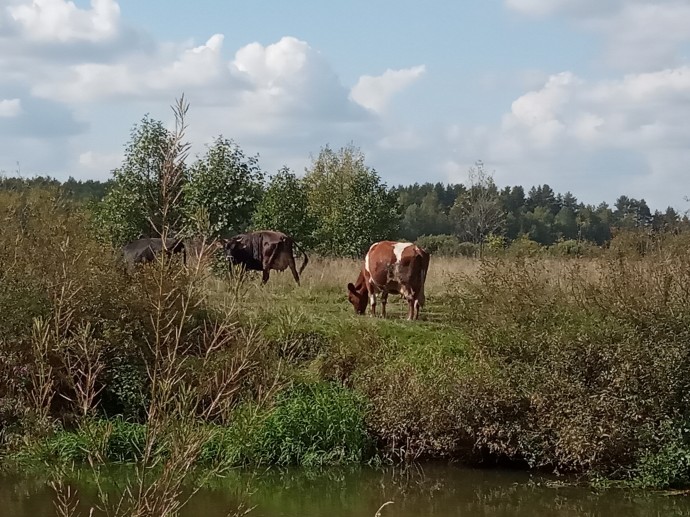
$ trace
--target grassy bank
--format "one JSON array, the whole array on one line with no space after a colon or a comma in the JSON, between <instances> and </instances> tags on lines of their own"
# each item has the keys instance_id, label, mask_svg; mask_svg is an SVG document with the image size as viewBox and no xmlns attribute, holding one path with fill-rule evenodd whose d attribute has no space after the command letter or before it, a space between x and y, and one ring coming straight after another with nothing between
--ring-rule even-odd
<instances>
[{"instance_id":1,"label":"grassy bank","mask_svg":"<svg viewBox=\"0 0 690 517\"><path fill-rule=\"evenodd\" d=\"M345 285L357 276L357 261L313 258L298 287L288 274L275 274L263 288L256 276L213 275L203 262L183 269L176 259L151 266L131 278L123 271L112 252L90 238L88 213L60 204L41 192L0 200L6 224L0 227L0 355L0 430L4 454L25 462L130 462L161 465L180 476L164 480L166 489L177 487L193 464L219 468L238 465L311 465L449 458L490 465L502 462L621 481L639 486L676 487L690 483L690 446L687 441L690 335L690 267L684 235L665 237L642 252L624 236L596 258L565 258L513 255L477 259L432 257L426 288L427 300L419 322L403 322L404 308L398 298L389 299L389 320L356 317L345 296Z\"/></svg>"}]
</instances>

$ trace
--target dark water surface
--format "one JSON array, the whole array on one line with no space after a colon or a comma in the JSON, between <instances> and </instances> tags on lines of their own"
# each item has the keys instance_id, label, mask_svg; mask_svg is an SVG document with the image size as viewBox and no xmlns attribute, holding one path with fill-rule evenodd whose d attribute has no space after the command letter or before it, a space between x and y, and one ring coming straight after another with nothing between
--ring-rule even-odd
<instances>
[{"instance_id":1,"label":"dark water surface","mask_svg":"<svg viewBox=\"0 0 690 517\"><path fill-rule=\"evenodd\" d=\"M523 516L537 517L546 516L690 516L690 496L616 489L596 492L586 488L554 484L545 478L518 472L491 470L476 470L444 465L428 465L406 469L331 469L315 471L298 470L233 472L225 478L216 480L195 495L180 514L184 516L221 517L232 516L242 501L256 507L247 516L256 517L374 517L378 508L388 500L394 503L381 510L381 517L411 517L480 516L484 517ZM38 476L0 475L0 517L32 517L56 515L53 504L55 492ZM79 508L81 515L88 515L90 506L96 501L93 482L84 477L75 483L82 503Z\"/></svg>"}]
</instances>

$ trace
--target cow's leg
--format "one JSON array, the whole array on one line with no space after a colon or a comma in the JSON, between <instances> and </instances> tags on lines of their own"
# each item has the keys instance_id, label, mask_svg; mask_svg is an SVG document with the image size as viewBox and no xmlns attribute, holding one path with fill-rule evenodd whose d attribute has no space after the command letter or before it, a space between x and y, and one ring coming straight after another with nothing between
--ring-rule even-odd
<instances>
[{"instance_id":1,"label":"cow's leg","mask_svg":"<svg viewBox=\"0 0 690 517\"><path fill-rule=\"evenodd\" d=\"M262 280L262 284L265 284L269 279L270 269L273 269L274 261L280 250L280 245L274 245L268 250L264 249L264 257L262 261L262 267L263 273Z\"/></svg>"},{"instance_id":2,"label":"cow's leg","mask_svg":"<svg viewBox=\"0 0 690 517\"><path fill-rule=\"evenodd\" d=\"M371 309L371 316L374 317L376 316L376 295L375 293L370 291L369 297Z\"/></svg>"},{"instance_id":3,"label":"cow's leg","mask_svg":"<svg viewBox=\"0 0 690 517\"><path fill-rule=\"evenodd\" d=\"M414 319L417 320L419 318L419 314L421 306L421 303L419 298L416 298L414 301L414 311L415 311L414 315Z\"/></svg>"},{"instance_id":4,"label":"cow's leg","mask_svg":"<svg viewBox=\"0 0 690 517\"><path fill-rule=\"evenodd\" d=\"M386 308L388 293L385 289L381 294L382 312L382 318L386 319Z\"/></svg>"},{"instance_id":5,"label":"cow's leg","mask_svg":"<svg viewBox=\"0 0 690 517\"><path fill-rule=\"evenodd\" d=\"M408 313L407 320L410 320L414 319L414 302L412 298L408 298Z\"/></svg>"},{"instance_id":6,"label":"cow's leg","mask_svg":"<svg viewBox=\"0 0 690 517\"><path fill-rule=\"evenodd\" d=\"M294 258L291 253L288 260L289 267L296 282L298 286L300 285L300 281L298 272L297 271L295 262Z\"/></svg>"}]
</instances>

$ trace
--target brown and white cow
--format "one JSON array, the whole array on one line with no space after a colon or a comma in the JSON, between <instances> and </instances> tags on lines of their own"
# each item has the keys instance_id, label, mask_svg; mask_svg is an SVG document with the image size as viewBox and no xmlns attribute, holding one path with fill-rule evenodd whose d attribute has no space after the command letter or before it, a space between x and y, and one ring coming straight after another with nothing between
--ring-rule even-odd
<instances>
[{"instance_id":1,"label":"brown and white cow","mask_svg":"<svg viewBox=\"0 0 690 517\"><path fill-rule=\"evenodd\" d=\"M401 294L408 302L408 320L417 319L419 315L419 311L425 302L424 288L429 262L429 253L411 242L382 241L373 244L369 249L365 257L363 266L355 284L347 284L349 300L358 314L365 314L367 303L371 304L371 315L376 316L376 300L377 294L381 293L382 317L386 318L386 306L388 294Z\"/></svg>"},{"instance_id":2,"label":"brown and white cow","mask_svg":"<svg viewBox=\"0 0 690 517\"><path fill-rule=\"evenodd\" d=\"M300 284L300 276L308 262L308 256L295 242L293 238L281 232L265 230L236 235L224 242L225 254L230 264L238 264L249 270L262 271L262 284L268 282L270 269L282 271L289 267L297 284ZM293 252L293 246L303 254L303 262L298 273Z\"/></svg>"}]
</instances>

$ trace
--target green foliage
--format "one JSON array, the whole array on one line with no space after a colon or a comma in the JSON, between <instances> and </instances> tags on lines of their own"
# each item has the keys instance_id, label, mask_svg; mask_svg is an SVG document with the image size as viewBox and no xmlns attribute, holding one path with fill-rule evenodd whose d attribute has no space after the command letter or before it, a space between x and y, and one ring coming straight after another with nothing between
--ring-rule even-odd
<instances>
[{"instance_id":1,"label":"green foliage","mask_svg":"<svg viewBox=\"0 0 690 517\"><path fill-rule=\"evenodd\" d=\"M280 395L274 407L265 414L249 420L240 418L240 426L232 428L219 438L225 442L224 446L215 445L212 450L227 461L229 452L230 463L292 465L313 466L317 465L355 463L363 461L371 451L371 445L365 427L366 402L361 396L350 390L332 384L320 383L318 384L298 385Z\"/></svg>"},{"instance_id":2,"label":"green foliage","mask_svg":"<svg viewBox=\"0 0 690 517\"><path fill-rule=\"evenodd\" d=\"M404 237L413 240L423 235L436 235L449 233L452 229L447 213L447 209L442 206L438 191L434 189L429 191L422 199L420 203L412 203L405 209L401 226Z\"/></svg>"},{"instance_id":3,"label":"green foliage","mask_svg":"<svg viewBox=\"0 0 690 517\"><path fill-rule=\"evenodd\" d=\"M125 157L122 165L113 171L112 187L101 203L95 206L96 210L93 227L97 235L105 242L110 242L114 245L121 245L137 238L140 234L155 235L151 222L155 224L160 222L161 181L166 154L171 146L172 136L161 121L152 120L146 115L131 131L130 140L125 150Z\"/></svg>"},{"instance_id":4,"label":"green foliage","mask_svg":"<svg viewBox=\"0 0 690 517\"><path fill-rule=\"evenodd\" d=\"M627 477L643 470L648 479L681 479L687 475L686 446L669 440L669 434L642 432L646 429L657 429L660 422L688 413L687 393L690 386L685 370L690 356L688 327L690 299L684 286L690 277L690 263L683 255L661 261L658 256L648 260L624 259L605 261L597 275L589 275L579 262L561 265L562 274L554 275L546 263L529 259L483 262L478 280L458 287L452 319L469 334L473 363L488 370L468 376L454 390L454 398L446 402L480 447L493 454L538 465Z\"/></svg>"},{"instance_id":5,"label":"green foliage","mask_svg":"<svg viewBox=\"0 0 690 517\"><path fill-rule=\"evenodd\" d=\"M655 450L645 450L638 461L634 474L632 485L641 488L658 488L665 489L686 487L690 482L690 443L689 436L690 430L686 422L663 421L650 440L656 445Z\"/></svg>"},{"instance_id":6,"label":"green foliage","mask_svg":"<svg viewBox=\"0 0 690 517\"><path fill-rule=\"evenodd\" d=\"M271 179L267 189L253 216L252 227L257 230L266 229L281 231L293 237L298 242L310 248L314 245L313 236L317 222L309 208L309 202L306 190L303 183L285 166L275 175Z\"/></svg>"},{"instance_id":7,"label":"green foliage","mask_svg":"<svg viewBox=\"0 0 690 517\"><path fill-rule=\"evenodd\" d=\"M296 465L309 466L359 463L367 459L373 453L373 445L365 429L366 402L362 396L348 389L327 383L294 386L280 395L272 407L262 410L250 404L237 408L229 426L207 425L210 439L205 442L199 457L201 463L227 466L248 465ZM90 460L127 463L140 461L146 444L147 425L116 419L88 421L73 431L60 430L17 454L13 457L23 463L85 463ZM167 454L164 436L153 452L161 457Z\"/></svg>"},{"instance_id":8,"label":"green foliage","mask_svg":"<svg viewBox=\"0 0 690 517\"><path fill-rule=\"evenodd\" d=\"M542 251L542 247L536 242L532 240L526 235L523 234L513 241L508 248L508 254L518 257L533 256L539 255Z\"/></svg>"},{"instance_id":9,"label":"green foliage","mask_svg":"<svg viewBox=\"0 0 690 517\"><path fill-rule=\"evenodd\" d=\"M539 206L525 215L524 227L530 239L541 245L548 245L555 241L555 230L554 226L555 218L553 214L548 207Z\"/></svg>"},{"instance_id":10,"label":"green foliage","mask_svg":"<svg viewBox=\"0 0 690 517\"><path fill-rule=\"evenodd\" d=\"M62 430L15 455L16 460L26 463L87 463L90 458L100 461L104 460L109 462L128 463L140 461L146 442L146 429L144 425L130 422L120 419L98 420L85 422L80 429L73 431Z\"/></svg>"},{"instance_id":11,"label":"green foliage","mask_svg":"<svg viewBox=\"0 0 690 517\"><path fill-rule=\"evenodd\" d=\"M358 149L352 146L345 147L336 152L326 146L313 162L304 179L309 200L309 211L318 223L314 236L317 251L325 255L360 257L373 242L394 237L397 232L399 217L395 195L387 190L376 172L365 165L364 156Z\"/></svg>"},{"instance_id":12,"label":"green foliage","mask_svg":"<svg viewBox=\"0 0 690 517\"><path fill-rule=\"evenodd\" d=\"M447 256L451 257L458 256L475 257L478 253L478 247L475 243L461 242L455 235L422 235L416 241L417 244L426 250L432 255Z\"/></svg>"},{"instance_id":13,"label":"green foliage","mask_svg":"<svg viewBox=\"0 0 690 517\"><path fill-rule=\"evenodd\" d=\"M486 251L492 253L496 253L501 252L504 248L506 244L506 239L501 235L490 234L485 238L485 243Z\"/></svg>"},{"instance_id":14,"label":"green foliage","mask_svg":"<svg viewBox=\"0 0 690 517\"><path fill-rule=\"evenodd\" d=\"M210 236L231 235L245 230L249 225L253 213L262 194L263 176L256 157L245 157L244 152L231 140L219 137L207 149L206 154L195 162L189 169L188 180L184 188L184 209L189 226L199 210L204 209L208 215Z\"/></svg>"},{"instance_id":15,"label":"green foliage","mask_svg":"<svg viewBox=\"0 0 690 517\"><path fill-rule=\"evenodd\" d=\"M450 220L454 224L457 234L462 238L480 245L480 255L483 248L484 242L489 235L501 233L504 229L506 214L501 203L498 190L491 176L485 171L483 163L479 161L469 172L470 183L467 191L457 197L455 202L450 211Z\"/></svg>"}]
</instances>

